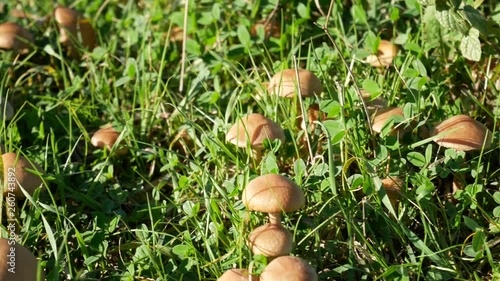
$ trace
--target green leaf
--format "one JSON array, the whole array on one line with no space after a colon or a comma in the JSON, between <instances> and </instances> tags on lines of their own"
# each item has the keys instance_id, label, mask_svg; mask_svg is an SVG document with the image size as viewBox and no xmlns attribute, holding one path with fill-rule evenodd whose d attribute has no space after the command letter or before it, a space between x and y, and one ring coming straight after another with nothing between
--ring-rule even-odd
<instances>
[{"instance_id":1,"label":"green leaf","mask_svg":"<svg viewBox=\"0 0 500 281\"><path fill-rule=\"evenodd\" d=\"M213 18L217 21L220 20L221 13L220 9L220 5L218 3L214 3L212 7L212 14Z\"/></svg>"},{"instance_id":2,"label":"green leaf","mask_svg":"<svg viewBox=\"0 0 500 281\"><path fill-rule=\"evenodd\" d=\"M251 42L251 38L250 34L248 30L245 26L241 25L239 25L237 30L238 38L241 43L246 46L249 46Z\"/></svg>"},{"instance_id":3,"label":"green leaf","mask_svg":"<svg viewBox=\"0 0 500 281\"><path fill-rule=\"evenodd\" d=\"M466 216L463 216L464 220L464 222L468 228L472 230L473 231L477 231L482 229L474 220Z\"/></svg>"},{"instance_id":4,"label":"green leaf","mask_svg":"<svg viewBox=\"0 0 500 281\"><path fill-rule=\"evenodd\" d=\"M462 54L466 59L474 61L479 61L481 57L481 45L479 39L479 32L476 28L471 28L468 35L463 38L460 45L460 49L462 53Z\"/></svg>"},{"instance_id":5,"label":"green leaf","mask_svg":"<svg viewBox=\"0 0 500 281\"><path fill-rule=\"evenodd\" d=\"M472 242L473 250L477 252L481 251L482 248L484 244L485 237L485 233L481 230L480 230L476 232L472 240Z\"/></svg>"},{"instance_id":6,"label":"green leaf","mask_svg":"<svg viewBox=\"0 0 500 281\"><path fill-rule=\"evenodd\" d=\"M374 81L370 79L365 79L362 83L363 89L372 94L377 94L380 92L380 88L378 84Z\"/></svg>"},{"instance_id":7,"label":"green leaf","mask_svg":"<svg viewBox=\"0 0 500 281\"><path fill-rule=\"evenodd\" d=\"M367 23L366 14L364 8L360 5L353 5L351 9L351 13L356 23L362 24Z\"/></svg>"},{"instance_id":8,"label":"green leaf","mask_svg":"<svg viewBox=\"0 0 500 281\"><path fill-rule=\"evenodd\" d=\"M309 19L309 12L307 6L302 3L299 3L297 7L297 11L299 15L302 19Z\"/></svg>"},{"instance_id":9,"label":"green leaf","mask_svg":"<svg viewBox=\"0 0 500 281\"><path fill-rule=\"evenodd\" d=\"M486 19L480 12L469 5L466 5L463 10L463 13L465 17L473 27L477 29L480 33L484 35L488 35L488 23Z\"/></svg>"},{"instance_id":10,"label":"green leaf","mask_svg":"<svg viewBox=\"0 0 500 281\"><path fill-rule=\"evenodd\" d=\"M331 118L339 116L342 108L339 102L338 102L334 100L326 100L320 102L320 111L323 112L327 113L328 117Z\"/></svg>"},{"instance_id":11,"label":"green leaf","mask_svg":"<svg viewBox=\"0 0 500 281\"><path fill-rule=\"evenodd\" d=\"M408 161L414 165L420 168L426 165L426 160L424 156L421 153L417 152L409 152L407 156Z\"/></svg>"},{"instance_id":12,"label":"green leaf","mask_svg":"<svg viewBox=\"0 0 500 281\"><path fill-rule=\"evenodd\" d=\"M493 194L493 198L496 203L500 205L500 192L498 191L497 191Z\"/></svg>"},{"instance_id":13,"label":"green leaf","mask_svg":"<svg viewBox=\"0 0 500 281\"><path fill-rule=\"evenodd\" d=\"M436 17L439 22L442 26L451 30L457 32L464 34L466 33L469 27L466 21L457 13L449 8L439 9L439 7L436 11Z\"/></svg>"},{"instance_id":14,"label":"green leaf","mask_svg":"<svg viewBox=\"0 0 500 281\"><path fill-rule=\"evenodd\" d=\"M493 211L493 216L498 217L496 218L500 218L500 206L498 206L494 208Z\"/></svg>"}]
</instances>

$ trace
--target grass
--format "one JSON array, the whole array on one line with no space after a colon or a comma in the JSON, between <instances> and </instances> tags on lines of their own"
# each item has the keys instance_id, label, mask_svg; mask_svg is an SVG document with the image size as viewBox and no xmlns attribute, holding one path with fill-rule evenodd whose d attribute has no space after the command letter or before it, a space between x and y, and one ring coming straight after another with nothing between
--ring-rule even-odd
<instances>
[{"instance_id":1,"label":"grass","mask_svg":"<svg viewBox=\"0 0 500 281\"><path fill-rule=\"evenodd\" d=\"M459 52L455 33L441 28L418 1L334 1L328 20L311 1L256 1L188 1L185 69L181 72L182 42L170 40L176 27L184 27L184 3L173 1L88 1L66 2L90 19L98 35L99 46L78 61L68 58L59 42L56 22L13 18L9 12L19 7L37 18L50 14L56 3L22 0L5 4L0 21L15 21L25 26L35 35L36 47L29 55L19 57L8 51L0 52L0 93L14 104L17 116L0 124L0 135L6 150L21 153L44 168L44 189L20 203L20 242L38 256L49 280L216 280L225 270L235 267L251 268L258 274L268 262L264 256L253 256L244 241L252 229L267 222L264 214L249 213L241 201L241 192L250 180L261 174L282 173L300 185L306 194L306 204L300 211L284 215L283 224L294 234L294 254L310 262L322 280L495 280L500 278L500 193L497 186L500 179L498 57L490 44L484 44L481 62L467 61ZM319 97L304 99L304 108L317 101L329 119L318 123L314 132L309 132L314 162L300 140L305 132L296 130L297 111L292 101L265 94L263 83L280 70L296 66L313 71L323 82L324 92ZM457 114L467 114L487 126L493 133L493 145L489 149L465 153L439 147L426 135L437 123ZM239 149L225 141L225 133L240 116L258 111L282 125L286 133L286 142L269 144L260 164L253 162L250 149ZM354 83L372 94L387 99L390 105L404 108L405 118L393 121L409 131L402 139L391 135L389 123L380 135L372 135ZM99 127L111 122L121 133L118 139L130 149L123 157L91 146L90 137ZM393 40L401 47L392 67L377 70L362 62L376 47L380 38ZM394 210L380 182L387 176L399 176L404 182L398 207ZM271 17L279 24L280 37L266 37L264 28L258 28L255 36L249 34L253 23ZM478 10L493 19L500 6L493 1L485 1ZM446 192L455 176L463 178L464 189L450 195ZM320 1L322 10L327 14L330 1ZM1 237L8 237L4 224Z\"/></svg>"}]
</instances>

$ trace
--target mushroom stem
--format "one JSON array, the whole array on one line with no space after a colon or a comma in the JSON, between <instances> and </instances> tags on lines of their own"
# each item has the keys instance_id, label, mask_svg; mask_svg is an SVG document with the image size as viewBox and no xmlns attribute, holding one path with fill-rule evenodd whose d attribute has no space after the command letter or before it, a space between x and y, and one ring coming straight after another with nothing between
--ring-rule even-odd
<instances>
[{"instance_id":1,"label":"mushroom stem","mask_svg":"<svg viewBox=\"0 0 500 281\"><path fill-rule=\"evenodd\" d=\"M282 225L281 224L281 214L279 213L269 213L269 220L270 224Z\"/></svg>"},{"instance_id":2,"label":"mushroom stem","mask_svg":"<svg viewBox=\"0 0 500 281\"><path fill-rule=\"evenodd\" d=\"M262 149L260 148L253 148L252 151L254 161L255 165L255 167L259 166L260 163L262 159Z\"/></svg>"}]
</instances>

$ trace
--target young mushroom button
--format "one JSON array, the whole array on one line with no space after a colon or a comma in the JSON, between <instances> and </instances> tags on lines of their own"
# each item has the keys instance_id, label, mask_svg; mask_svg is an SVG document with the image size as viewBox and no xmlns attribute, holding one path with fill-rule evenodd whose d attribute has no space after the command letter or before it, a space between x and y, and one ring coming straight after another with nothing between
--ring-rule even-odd
<instances>
[{"instance_id":1,"label":"young mushroom button","mask_svg":"<svg viewBox=\"0 0 500 281\"><path fill-rule=\"evenodd\" d=\"M293 246L293 238L291 233L287 229L282 226L278 224L266 224L261 226L254 229L250 234L248 238L248 245L251 249L254 255L263 255L271 258L290 254L292 250Z\"/></svg>"},{"instance_id":2,"label":"young mushroom button","mask_svg":"<svg viewBox=\"0 0 500 281\"><path fill-rule=\"evenodd\" d=\"M97 37L93 28L89 21L83 17L80 13L72 9L60 6L54 10L54 16L56 21L60 27L60 42L68 48L70 56L77 58L79 57L78 51L73 42L73 40L79 40L84 48L88 48L90 50L97 46Z\"/></svg>"},{"instance_id":3,"label":"young mushroom button","mask_svg":"<svg viewBox=\"0 0 500 281\"><path fill-rule=\"evenodd\" d=\"M431 134L433 136L439 136L433 140L439 145L448 148L452 148L458 151L463 151L480 150L484 147L486 149L490 147L492 143L492 134L487 127L468 116L464 115L457 115L446 120L437 125L433 130Z\"/></svg>"},{"instance_id":4,"label":"young mushroom button","mask_svg":"<svg viewBox=\"0 0 500 281\"><path fill-rule=\"evenodd\" d=\"M260 281L317 281L318 279L317 273L314 270L307 262L297 257L289 256L283 256L275 259L270 262L264 269L260 277Z\"/></svg>"},{"instance_id":5,"label":"young mushroom button","mask_svg":"<svg viewBox=\"0 0 500 281\"><path fill-rule=\"evenodd\" d=\"M249 182L243 192L242 199L243 202L249 210L269 213L270 223L273 224L281 224L280 212L292 212L298 210L304 205L305 201L304 193L297 184L285 177L277 174L268 174L256 178Z\"/></svg>"},{"instance_id":6,"label":"young mushroom button","mask_svg":"<svg viewBox=\"0 0 500 281\"><path fill-rule=\"evenodd\" d=\"M117 131L111 126L107 126L103 128L102 128L95 132L91 139L91 141L92 145L98 148L102 149L106 149L110 151L116 142L120 135L121 134ZM128 150L127 149L126 147L120 147L116 150L116 154L119 155L126 154Z\"/></svg>"}]
</instances>

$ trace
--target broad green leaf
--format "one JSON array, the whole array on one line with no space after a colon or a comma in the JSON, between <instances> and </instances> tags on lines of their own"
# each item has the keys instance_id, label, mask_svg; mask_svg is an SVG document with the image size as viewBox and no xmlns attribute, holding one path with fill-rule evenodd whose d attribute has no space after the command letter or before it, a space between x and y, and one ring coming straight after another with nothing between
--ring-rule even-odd
<instances>
[{"instance_id":1,"label":"broad green leaf","mask_svg":"<svg viewBox=\"0 0 500 281\"><path fill-rule=\"evenodd\" d=\"M451 30L457 32L464 34L466 33L469 27L467 23L459 14L452 10L448 8L449 9L437 9L436 12L436 17L439 22L442 26Z\"/></svg>"},{"instance_id":2,"label":"broad green leaf","mask_svg":"<svg viewBox=\"0 0 500 281\"><path fill-rule=\"evenodd\" d=\"M424 156L421 153L417 152L409 152L407 156L408 161L414 165L420 168L426 165L426 160Z\"/></svg>"},{"instance_id":3,"label":"broad green leaf","mask_svg":"<svg viewBox=\"0 0 500 281\"><path fill-rule=\"evenodd\" d=\"M248 30L245 26L241 25L239 25L237 30L239 42L240 41L243 45L248 46L249 46L251 42L251 38L250 34Z\"/></svg>"},{"instance_id":4,"label":"broad green leaf","mask_svg":"<svg viewBox=\"0 0 500 281\"><path fill-rule=\"evenodd\" d=\"M497 191L493 194L493 198L496 203L500 205L500 192L498 191Z\"/></svg>"},{"instance_id":5,"label":"broad green leaf","mask_svg":"<svg viewBox=\"0 0 500 281\"><path fill-rule=\"evenodd\" d=\"M477 223L477 222L470 218L466 216L463 216L464 220L464 222L469 229L473 231L477 231L482 229Z\"/></svg>"},{"instance_id":6,"label":"broad green leaf","mask_svg":"<svg viewBox=\"0 0 500 281\"><path fill-rule=\"evenodd\" d=\"M302 19L309 19L309 12L307 6L302 3L299 3L297 7L297 12Z\"/></svg>"},{"instance_id":7,"label":"broad green leaf","mask_svg":"<svg viewBox=\"0 0 500 281\"><path fill-rule=\"evenodd\" d=\"M331 118L339 116L342 108L339 102L338 102L334 100L326 100L320 102L320 111L323 112L327 113L328 117Z\"/></svg>"},{"instance_id":8,"label":"broad green leaf","mask_svg":"<svg viewBox=\"0 0 500 281\"><path fill-rule=\"evenodd\" d=\"M479 38L479 32L476 28L471 28L468 35L463 38L460 45L460 49L462 53L462 54L466 59L474 61L479 61L481 57L481 46Z\"/></svg>"},{"instance_id":9,"label":"broad green leaf","mask_svg":"<svg viewBox=\"0 0 500 281\"><path fill-rule=\"evenodd\" d=\"M380 88L378 84L374 81L370 79L365 79L362 83L363 89L372 94L377 94L380 92Z\"/></svg>"},{"instance_id":10,"label":"broad green leaf","mask_svg":"<svg viewBox=\"0 0 500 281\"><path fill-rule=\"evenodd\" d=\"M220 5L218 3L214 3L212 7L212 14L213 18L217 21L220 20L221 13L220 9Z\"/></svg>"}]
</instances>

